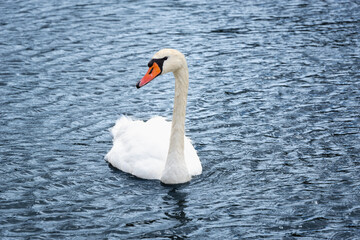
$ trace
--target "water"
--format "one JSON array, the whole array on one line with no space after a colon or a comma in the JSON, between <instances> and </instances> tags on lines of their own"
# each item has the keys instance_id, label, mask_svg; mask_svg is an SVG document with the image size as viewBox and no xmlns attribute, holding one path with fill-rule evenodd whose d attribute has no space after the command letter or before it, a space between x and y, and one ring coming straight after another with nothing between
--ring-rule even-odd
<instances>
[{"instance_id":1,"label":"water","mask_svg":"<svg viewBox=\"0 0 360 240\"><path fill-rule=\"evenodd\" d=\"M0 159L0 239L317 239L360 239L360 21L359 1L229 1L222 3L215 1L46 1L42 0L26 1L5 0L0 2ZM147 70L147 63L155 52L164 47L177 48L186 55L191 73L186 127L203 165L203 174L184 185L166 186L157 181L141 180L110 167L103 159L112 146L109 130L120 116L125 115L144 120L158 114L171 119L174 87L172 75L163 76L138 91L134 86Z\"/></svg>"}]
</instances>

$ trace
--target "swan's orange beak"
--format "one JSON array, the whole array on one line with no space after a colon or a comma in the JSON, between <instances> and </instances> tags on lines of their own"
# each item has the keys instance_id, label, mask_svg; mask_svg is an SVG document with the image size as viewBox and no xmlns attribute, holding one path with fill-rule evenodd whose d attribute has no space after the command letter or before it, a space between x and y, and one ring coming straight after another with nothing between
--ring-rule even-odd
<instances>
[{"instance_id":1,"label":"swan's orange beak","mask_svg":"<svg viewBox=\"0 0 360 240\"><path fill-rule=\"evenodd\" d=\"M139 88L145 85L155 78L161 73L161 69L160 68L156 62L154 62L152 66L149 69L143 78L137 83L136 87Z\"/></svg>"}]
</instances>

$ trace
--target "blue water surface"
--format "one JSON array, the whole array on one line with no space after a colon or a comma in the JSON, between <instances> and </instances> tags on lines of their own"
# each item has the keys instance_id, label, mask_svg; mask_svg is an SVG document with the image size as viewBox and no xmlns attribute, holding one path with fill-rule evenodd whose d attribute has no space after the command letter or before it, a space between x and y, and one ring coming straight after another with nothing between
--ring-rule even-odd
<instances>
[{"instance_id":1,"label":"blue water surface","mask_svg":"<svg viewBox=\"0 0 360 240\"><path fill-rule=\"evenodd\" d=\"M0 224L0 239L360 239L360 2L356 0L297 1L266 0L224 1L109 1L1 0L0 5ZM157 181L142 180L112 168L103 159L113 145L109 129L122 114L143 120L159 115L171 119L175 78L169 74L158 78L139 91L134 86L147 70L147 63L155 52L165 47L179 49L187 58L190 74L186 127L203 165L203 174L194 178L190 183L177 186L166 186Z\"/></svg>"}]
</instances>

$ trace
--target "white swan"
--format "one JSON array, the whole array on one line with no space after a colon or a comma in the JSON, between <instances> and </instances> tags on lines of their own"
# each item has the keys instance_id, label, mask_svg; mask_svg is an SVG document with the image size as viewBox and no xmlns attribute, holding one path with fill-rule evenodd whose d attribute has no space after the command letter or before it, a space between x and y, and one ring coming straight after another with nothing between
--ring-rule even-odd
<instances>
[{"instance_id":1,"label":"white swan","mask_svg":"<svg viewBox=\"0 0 360 240\"><path fill-rule=\"evenodd\" d=\"M189 139L184 135L185 131L185 119L187 96L189 80L188 75L188 68L184 55L178 51L173 49L162 49L154 55L148 64L149 69L145 76L136 84L137 88L140 88L158 76L169 72L173 72L175 79L175 93L172 124L161 117L154 117L146 122L140 121L134 121L129 118L125 117L120 118L111 130L113 137L113 146L106 156L106 160L113 166L123 171L145 179L158 179L167 184L177 184L187 182L191 180L191 176L201 174L202 170L201 162L196 152Z\"/></svg>"}]
</instances>

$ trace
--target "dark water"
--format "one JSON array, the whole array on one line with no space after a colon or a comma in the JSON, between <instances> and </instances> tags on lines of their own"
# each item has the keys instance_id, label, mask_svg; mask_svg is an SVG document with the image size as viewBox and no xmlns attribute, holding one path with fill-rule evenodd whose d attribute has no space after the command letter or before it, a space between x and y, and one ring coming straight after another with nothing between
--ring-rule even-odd
<instances>
[{"instance_id":1,"label":"dark water","mask_svg":"<svg viewBox=\"0 0 360 240\"><path fill-rule=\"evenodd\" d=\"M0 4L0 160L0 239L360 239L360 1L225 1L81 1L28 1L2 0ZM166 186L157 181L141 180L112 168L103 160L112 145L109 129L122 114L145 120L155 115L171 118L174 84L172 75L163 76L140 90L135 89L135 83L147 72L147 62L156 51L165 47L177 48L187 56L190 72L190 85L186 127L203 165L203 174L184 186Z\"/></svg>"}]
</instances>

